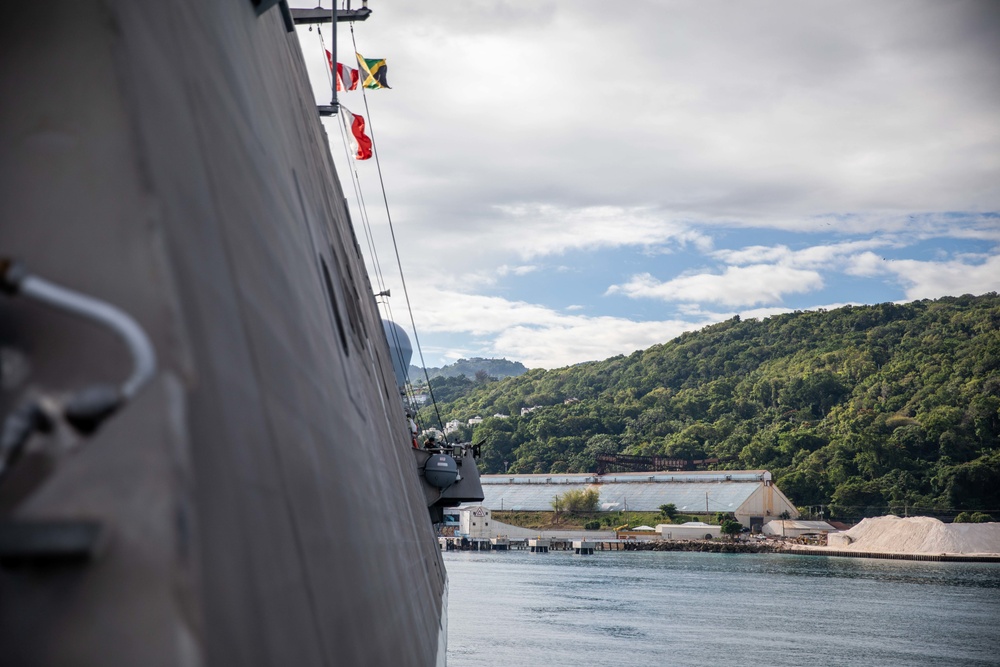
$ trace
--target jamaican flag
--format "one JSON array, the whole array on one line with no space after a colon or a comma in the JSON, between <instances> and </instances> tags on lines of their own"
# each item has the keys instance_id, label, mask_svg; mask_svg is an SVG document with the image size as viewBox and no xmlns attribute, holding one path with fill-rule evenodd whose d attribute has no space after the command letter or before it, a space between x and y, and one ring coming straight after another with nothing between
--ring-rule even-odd
<instances>
[{"instance_id":1,"label":"jamaican flag","mask_svg":"<svg viewBox=\"0 0 1000 667\"><path fill-rule=\"evenodd\" d=\"M371 89L390 88L387 83L386 79L387 67L385 59L366 59L358 52L357 57L363 80L361 85L365 88Z\"/></svg>"}]
</instances>

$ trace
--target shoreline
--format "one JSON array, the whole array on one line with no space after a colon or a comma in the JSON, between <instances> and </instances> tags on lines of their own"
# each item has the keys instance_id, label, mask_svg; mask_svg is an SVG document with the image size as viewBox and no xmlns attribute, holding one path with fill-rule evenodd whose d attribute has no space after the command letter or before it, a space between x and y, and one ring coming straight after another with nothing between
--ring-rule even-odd
<instances>
[{"instance_id":1,"label":"shoreline","mask_svg":"<svg viewBox=\"0 0 1000 667\"><path fill-rule=\"evenodd\" d=\"M931 553L909 552L890 552L851 550L817 546L794 545L783 548L784 552L797 555L818 556L847 557L877 559L952 562L977 562L1000 563L1000 554L994 553L961 553L949 552Z\"/></svg>"},{"instance_id":2,"label":"shoreline","mask_svg":"<svg viewBox=\"0 0 1000 667\"><path fill-rule=\"evenodd\" d=\"M591 542L597 551L634 552L639 551L684 552L739 554L779 554L803 556L821 556L841 558L852 558L938 562L986 563L1000 563L1000 553L929 553L861 551L837 549L827 547L769 542L759 542L688 540L583 540ZM480 551L480 549L465 548L448 550L467 551ZM558 548L553 551L572 551L572 549ZM556 539L559 543L569 542L564 539ZM488 548L482 551L493 551Z\"/></svg>"},{"instance_id":3,"label":"shoreline","mask_svg":"<svg viewBox=\"0 0 1000 667\"><path fill-rule=\"evenodd\" d=\"M990 553L918 553L861 551L833 549L827 547L762 543L693 541L649 541L624 542L624 551L677 551L719 553L771 553L795 555L897 560L952 562L973 562L1000 563L1000 554Z\"/></svg>"},{"instance_id":4,"label":"shoreline","mask_svg":"<svg viewBox=\"0 0 1000 667\"><path fill-rule=\"evenodd\" d=\"M890 552L870 552L835 550L811 550L787 549L783 552L795 555L862 558L873 559L949 562L982 563L1000 563L1000 554L950 554L946 553L938 554L900 553Z\"/></svg>"}]
</instances>

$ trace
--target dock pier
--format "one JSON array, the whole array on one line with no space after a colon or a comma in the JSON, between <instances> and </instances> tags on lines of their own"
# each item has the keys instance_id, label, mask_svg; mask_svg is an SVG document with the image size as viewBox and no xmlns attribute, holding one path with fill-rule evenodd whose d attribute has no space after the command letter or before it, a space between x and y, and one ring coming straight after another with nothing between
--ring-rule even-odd
<instances>
[{"instance_id":1,"label":"dock pier","mask_svg":"<svg viewBox=\"0 0 1000 667\"><path fill-rule=\"evenodd\" d=\"M538 538L528 539L528 546L531 553L548 553L553 542L548 538Z\"/></svg>"},{"instance_id":2,"label":"dock pier","mask_svg":"<svg viewBox=\"0 0 1000 667\"><path fill-rule=\"evenodd\" d=\"M1000 554L966 554L944 553L939 554L866 552L849 550L795 548L767 542L755 543L712 540L650 540L629 538L621 539L600 539L594 540L547 537L525 538L511 538L504 536L489 538L473 538L457 536L444 536L437 538L441 551L498 551L527 550L531 553L546 554L555 551L571 552L577 555L591 555L598 551L679 551L725 553L775 553L789 555L939 562L1000 563Z\"/></svg>"},{"instance_id":3,"label":"dock pier","mask_svg":"<svg viewBox=\"0 0 1000 667\"><path fill-rule=\"evenodd\" d=\"M438 540L439 546L442 551L497 551L524 550L528 548L528 540L524 538L509 538L505 537L483 538L471 538L459 536L440 536Z\"/></svg>"}]
</instances>

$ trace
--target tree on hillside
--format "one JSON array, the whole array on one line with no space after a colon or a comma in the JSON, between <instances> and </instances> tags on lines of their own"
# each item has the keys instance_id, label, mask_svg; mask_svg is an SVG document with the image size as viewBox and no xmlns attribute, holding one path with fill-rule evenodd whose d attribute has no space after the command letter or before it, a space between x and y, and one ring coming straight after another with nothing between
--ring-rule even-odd
<instances>
[{"instance_id":1,"label":"tree on hillside","mask_svg":"<svg viewBox=\"0 0 1000 667\"><path fill-rule=\"evenodd\" d=\"M441 403L454 401L468 393L474 389L475 384L464 375L449 378L441 377L432 378L430 384L435 400Z\"/></svg>"},{"instance_id":2,"label":"tree on hillside","mask_svg":"<svg viewBox=\"0 0 1000 667\"><path fill-rule=\"evenodd\" d=\"M555 511L559 512L563 510L574 513L593 512L597 511L599 502L599 492L595 489L571 489L562 494L555 496L553 500L552 505ZM557 504L561 509L556 509Z\"/></svg>"}]
</instances>

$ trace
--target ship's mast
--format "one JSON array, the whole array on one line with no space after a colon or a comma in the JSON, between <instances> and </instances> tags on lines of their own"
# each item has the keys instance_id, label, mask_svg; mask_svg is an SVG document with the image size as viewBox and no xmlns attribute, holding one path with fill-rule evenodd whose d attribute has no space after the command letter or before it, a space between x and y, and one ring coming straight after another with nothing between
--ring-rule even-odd
<instances>
[{"instance_id":1,"label":"ship's mast","mask_svg":"<svg viewBox=\"0 0 1000 667\"><path fill-rule=\"evenodd\" d=\"M364 21L373 13L367 6L367 0L362 0L362 8L351 10L349 0L346 9L338 11L337 0L334 0L332 10L327 10L320 7L313 9L301 9L291 8L291 15L295 24L313 24L332 23L331 50L335 62L337 55L337 23L342 22ZM337 85L332 85L332 97L330 105L322 105L318 107L321 116L327 116L336 115L339 110L339 104L337 98ZM337 72L333 72L334 78Z\"/></svg>"}]
</instances>

